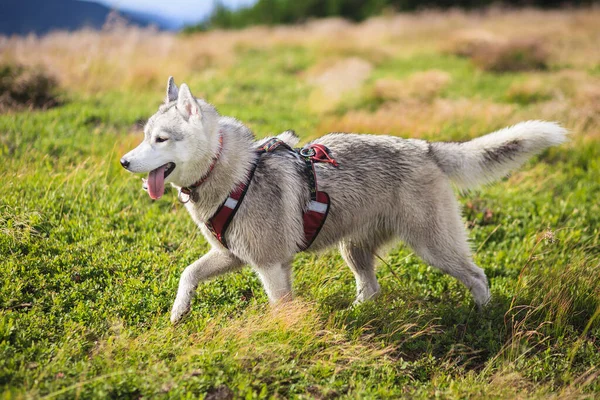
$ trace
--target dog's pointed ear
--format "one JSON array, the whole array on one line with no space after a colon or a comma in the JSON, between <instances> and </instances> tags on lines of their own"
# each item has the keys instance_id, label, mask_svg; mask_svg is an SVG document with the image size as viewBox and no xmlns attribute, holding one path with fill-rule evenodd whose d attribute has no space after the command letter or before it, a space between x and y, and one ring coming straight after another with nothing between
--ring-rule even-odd
<instances>
[{"instance_id":1,"label":"dog's pointed ear","mask_svg":"<svg viewBox=\"0 0 600 400\"><path fill-rule=\"evenodd\" d=\"M177 100L179 91L177 86L176 85L172 76L170 76L168 80L167 88L166 93L165 103L169 103L175 100Z\"/></svg>"},{"instance_id":2,"label":"dog's pointed ear","mask_svg":"<svg viewBox=\"0 0 600 400\"><path fill-rule=\"evenodd\" d=\"M197 116L201 118L201 112L198 104L187 85L184 82L179 89L179 94L177 100L177 108L182 115L187 119L193 116Z\"/></svg>"}]
</instances>

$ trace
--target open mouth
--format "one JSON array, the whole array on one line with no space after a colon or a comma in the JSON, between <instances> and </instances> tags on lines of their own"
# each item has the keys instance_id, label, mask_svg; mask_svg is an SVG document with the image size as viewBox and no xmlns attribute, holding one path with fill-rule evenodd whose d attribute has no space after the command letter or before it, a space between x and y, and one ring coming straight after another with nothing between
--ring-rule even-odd
<instances>
[{"instance_id":1,"label":"open mouth","mask_svg":"<svg viewBox=\"0 0 600 400\"><path fill-rule=\"evenodd\" d=\"M170 163L165 164L164 179L166 179L172 172L175 169L176 165L176 164L172 162L168 162Z\"/></svg>"},{"instance_id":2,"label":"open mouth","mask_svg":"<svg viewBox=\"0 0 600 400\"><path fill-rule=\"evenodd\" d=\"M159 199L164 193L165 188L164 183L165 179L172 173L176 166L174 162L170 162L150 171L147 179L143 185L144 189L147 189L149 194L152 199Z\"/></svg>"}]
</instances>

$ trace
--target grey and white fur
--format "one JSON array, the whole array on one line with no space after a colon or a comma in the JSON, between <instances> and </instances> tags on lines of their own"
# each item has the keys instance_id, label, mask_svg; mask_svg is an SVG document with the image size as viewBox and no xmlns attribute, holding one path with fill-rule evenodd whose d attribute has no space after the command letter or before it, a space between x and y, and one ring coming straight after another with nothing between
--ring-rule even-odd
<instances>
[{"instance_id":1,"label":"grey and white fur","mask_svg":"<svg viewBox=\"0 0 600 400\"><path fill-rule=\"evenodd\" d=\"M379 135L332 133L313 141L328 147L339 165L315 164L319 190L329 193L331 208L324 226L309 250L316 252L336 245L356 278L357 303L376 297L380 290L374 267L374 255L379 248L393 240L400 239L410 246L425 262L458 279L470 290L477 305L482 307L491 299L486 274L473 261L459 205L452 190L451 182L464 190L502 178L533 155L565 141L567 132L554 122L529 121L462 143L446 143ZM256 149L258 145L251 131L236 119L220 116L213 106L193 96L185 83L178 89L170 77L165 103L148 121L143 142L120 160L131 173L147 173L172 162L176 166L165 179L177 189L191 185L206 173L219 149L218 136L223 135L222 153L206 182L196 189L195 200L184 204L211 246L211 250L183 271L170 319L177 324L188 312L199 282L249 265L258 274L271 303L291 298L292 290L291 264L295 254L300 251L304 237L302 215L310 199L303 161L288 150L265 154L257 160ZM233 189L246 180L255 161L257 167L247 193L226 234L229 250L215 239L205 224ZM278 137L291 146L297 145L298 137L288 130Z\"/></svg>"}]
</instances>

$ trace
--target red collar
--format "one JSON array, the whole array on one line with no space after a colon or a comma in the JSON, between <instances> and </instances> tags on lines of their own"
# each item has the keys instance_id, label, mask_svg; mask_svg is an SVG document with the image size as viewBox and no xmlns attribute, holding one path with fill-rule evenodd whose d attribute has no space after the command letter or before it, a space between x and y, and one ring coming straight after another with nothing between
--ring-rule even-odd
<instances>
[{"instance_id":1,"label":"red collar","mask_svg":"<svg viewBox=\"0 0 600 400\"><path fill-rule=\"evenodd\" d=\"M197 181L191 185L186 187L181 188L178 196L179 200L183 203L187 203L190 199L192 195L193 190L197 188L203 184L207 180L214 169L216 165L222 154L223 148L223 136L220 132L219 139L219 146L216 154L213 158L213 160L206 173ZM187 195L189 197L184 201L182 200L181 195L182 193Z\"/></svg>"}]
</instances>

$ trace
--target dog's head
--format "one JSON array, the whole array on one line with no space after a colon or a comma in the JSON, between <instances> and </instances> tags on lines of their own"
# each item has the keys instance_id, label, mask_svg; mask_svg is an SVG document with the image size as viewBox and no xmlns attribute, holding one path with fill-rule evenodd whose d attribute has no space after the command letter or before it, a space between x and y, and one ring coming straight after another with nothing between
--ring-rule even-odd
<instances>
[{"instance_id":1,"label":"dog's head","mask_svg":"<svg viewBox=\"0 0 600 400\"><path fill-rule=\"evenodd\" d=\"M218 122L219 116L214 107L202 100L194 97L186 84L182 84L180 88L176 86L172 77L169 77L165 102L148 121L144 129L144 139L141 144L121 158L121 165L132 173L148 173L147 186L148 192L151 198L158 199L164 194L165 183L172 183L179 186L190 186L201 177L197 175L208 169L218 147Z\"/></svg>"}]
</instances>

